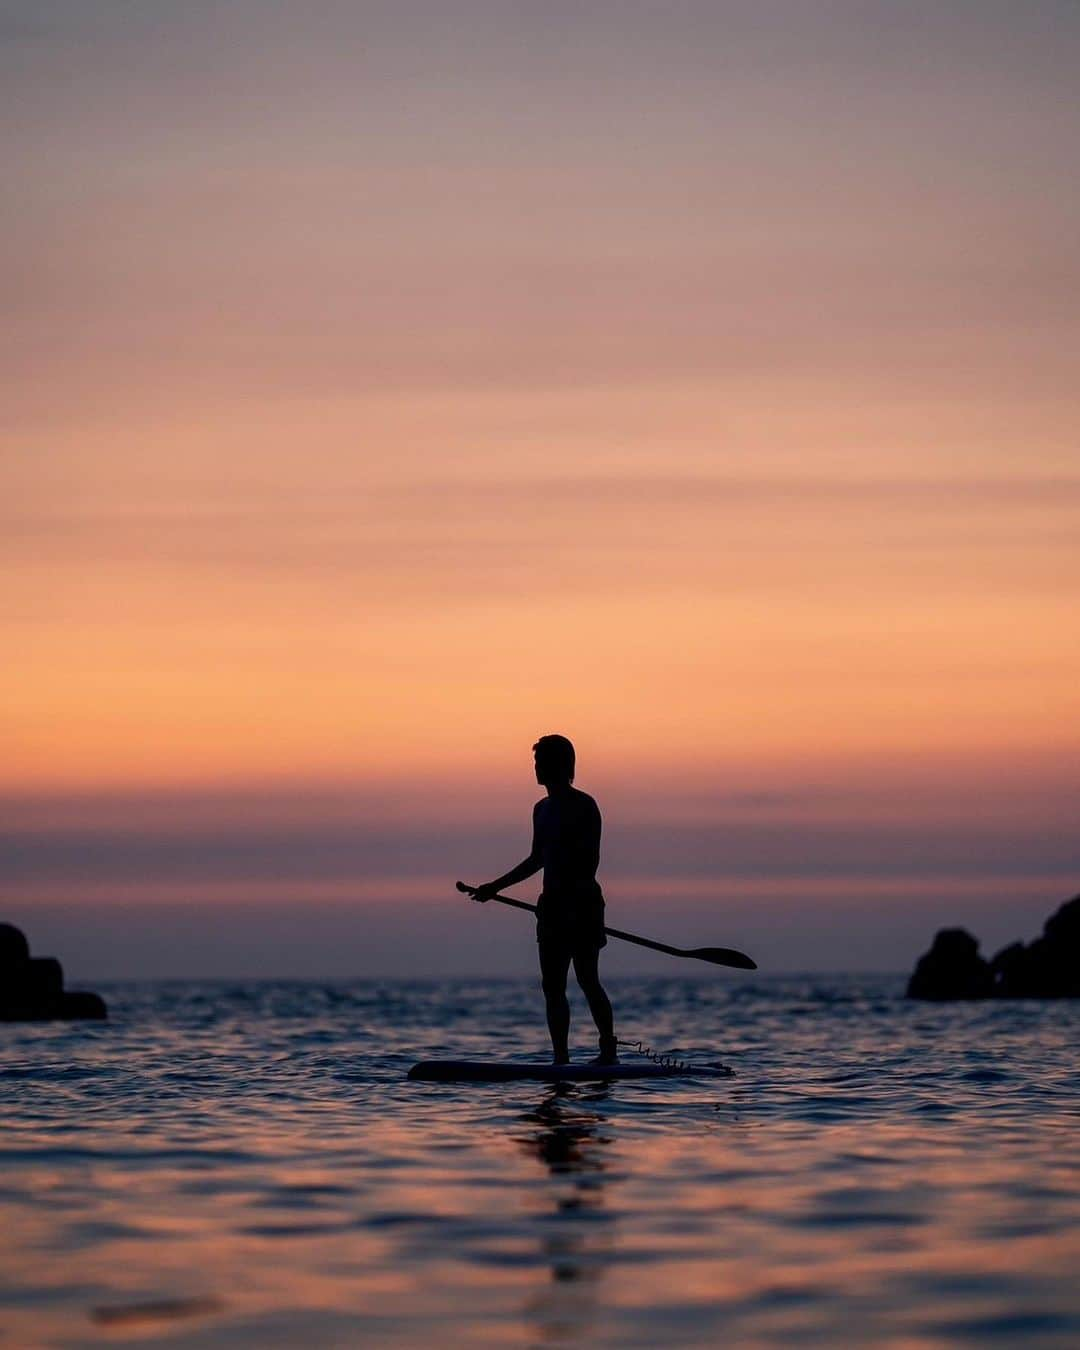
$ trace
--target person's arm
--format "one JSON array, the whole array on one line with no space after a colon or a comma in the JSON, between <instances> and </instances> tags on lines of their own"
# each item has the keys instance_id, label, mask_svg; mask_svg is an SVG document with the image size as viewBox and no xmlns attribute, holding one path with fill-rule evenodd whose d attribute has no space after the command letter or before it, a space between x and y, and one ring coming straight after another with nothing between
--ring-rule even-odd
<instances>
[{"instance_id":1,"label":"person's arm","mask_svg":"<svg viewBox=\"0 0 1080 1350\"><path fill-rule=\"evenodd\" d=\"M482 885L474 892L472 898L483 903L487 902L505 886L510 886L533 875L541 869L543 862L531 855L498 879Z\"/></svg>"},{"instance_id":2,"label":"person's arm","mask_svg":"<svg viewBox=\"0 0 1080 1350\"><path fill-rule=\"evenodd\" d=\"M537 873L544 866L538 838L536 812L534 811L533 839L530 855L509 871L498 878L477 888L472 898L485 904L504 887L513 885Z\"/></svg>"}]
</instances>

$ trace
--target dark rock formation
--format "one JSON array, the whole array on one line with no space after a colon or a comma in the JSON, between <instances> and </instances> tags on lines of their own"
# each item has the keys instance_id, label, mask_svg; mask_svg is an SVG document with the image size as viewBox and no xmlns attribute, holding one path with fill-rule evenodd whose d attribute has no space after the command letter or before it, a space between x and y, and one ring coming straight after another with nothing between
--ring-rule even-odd
<instances>
[{"instance_id":1,"label":"dark rock formation","mask_svg":"<svg viewBox=\"0 0 1080 1350\"><path fill-rule=\"evenodd\" d=\"M907 988L907 997L940 1000L992 997L1009 998L1041 998L1080 997L1080 894L1061 906L1045 923L1042 936L1026 945L1018 941L998 952L988 964L978 953L978 942L963 929L940 930L930 951L919 960Z\"/></svg>"},{"instance_id":2,"label":"dark rock formation","mask_svg":"<svg viewBox=\"0 0 1080 1350\"><path fill-rule=\"evenodd\" d=\"M78 1018L101 1019L107 1016L106 1004L97 994L86 992L65 992L61 963L53 958L31 958L26 938L20 930L4 922L0 927L0 1021L43 1020L59 1018Z\"/></svg>"},{"instance_id":3,"label":"dark rock formation","mask_svg":"<svg viewBox=\"0 0 1080 1350\"><path fill-rule=\"evenodd\" d=\"M0 923L0 972L29 958L29 946L23 933L13 925L6 923Z\"/></svg>"},{"instance_id":4,"label":"dark rock formation","mask_svg":"<svg viewBox=\"0 0 1080 1350\"><path fill-rule=\"evenodd\" d=\"M1017 996L1015 992L1027 983L1027 950L1022 942L1017 941L1004 948L993 957L990 965L995 993L1001 996Z\"/></svg>"},{"instance_id":5,"label":"dark rock formation","mask_svg":"<svg viewBox=\"0 0 1080 1350\"><path fill-rule=\"evenodd\" d=\"M963 928L939 929L929 952L919 959L907 988L907 997L934 1000L970 999L988 997L994 991L990 966L980 954L978 941Z\"/></svg>"},{"instance_id":6,"label":"dark rock formation","mask_svg":"<svg viewBox=\"0 0 1080 1350\"><path fill-rule=\"evenodd\" d=\"M1080 997L1080 895L1063 904L1045 923L1042 935L1026 946L1017 942L999 952L992 961L995 995L1002 997Z\"/></svg>"}]
</instances>

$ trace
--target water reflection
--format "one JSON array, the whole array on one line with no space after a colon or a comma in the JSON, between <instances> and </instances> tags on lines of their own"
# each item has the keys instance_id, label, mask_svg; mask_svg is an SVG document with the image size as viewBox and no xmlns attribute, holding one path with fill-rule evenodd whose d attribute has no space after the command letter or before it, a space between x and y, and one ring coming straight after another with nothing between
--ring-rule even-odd
<instances>
[{"instance_id":1,"label":"water reflection","mask_svg":"<svg viewBox=\"0 0 1080 1350\"><path fill-rule=\"evenodd\" d=\"M521 1119L533 1128L518 1138L523 1151L546 1167L550 1184L541 1190L542 1202L534 1213L539 1253L550 1269L550 1281L525 1302L523 1317L533 1325L535 1338L547 1342L577 1340L595 1321L600 1305L597 1288L612 1258L614 1213L607 1207L612 1178L605 1152L613 1142L609 1121L583 1108L576 1088L559 1084Z\"/></svg>"}]
</instances>

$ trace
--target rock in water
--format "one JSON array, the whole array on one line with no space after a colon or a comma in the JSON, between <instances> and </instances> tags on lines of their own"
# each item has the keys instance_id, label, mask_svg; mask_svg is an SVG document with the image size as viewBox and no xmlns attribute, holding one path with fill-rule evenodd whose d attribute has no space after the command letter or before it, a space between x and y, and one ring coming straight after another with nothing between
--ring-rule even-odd
<instances>
[{"instance_id":1,"label":"rock in water","mask_svg":"<svg viewBox=\"0 0 1080 1350\"><path fill-rule=\"evenodd\" d=\"M1026 946L1021 943L1015 943L999 952L991 963L994 981L994 993L1000 997L1052 998L1057 997L1080 997L1080 895L1063 904L1047 921L1041 936Z\"/></svg>"},{"instance_id":2,"label":"rock in water","mask_svg":"<svg viewBox=\"0 0 1080 1350\"><path fill-rule=\"evenodd\" d=\"M87 991L70 991L63 993L61 1001L61 1012L57 1015L70 1019L99 1020L108 1018L106 1003L98 994Z\"/></svg>"},{"instance_id":3,"label":"rock in water","mask_svg":"<svg viewBox=\"0 0 1080 1350\"><path fill-rule=\"evenodd\" d=\"M1042 935L1026 946L1018 941L998 952L989 964L978 954L978 941L962 929L940 929L929 952L920 959L906 989L908 997L937 1000L981 998L988 996L1006 998L1080 998L1080 894L1063 904L1045 923Z\"/></svg>"},{"instance_id":4,"label":"rock in water","mask_svg":"<svg viewBox=\"0 0 1080 1350\"><path fill-rule=\"evenodd\" d=\"M1028 972L1028 951L1022 942L1017 941L998 952L990 962L995 996L1014 997L1024 996L1031 982Z\"/></svg>"},{"instance_id":5,"label":"rock in water","mask_svg":"<svg viewBox=\"0 0 1080 1350\"><path fill-rule=\"evenodd\" d=\"M0 1021L11 1021L86 1018L99 1019L108 1016L104 1002L97 994L77 991L65 992L62 966L53 958L31 958L25 935L12 925L0 922Z\"/></svg>"},{"instance_id":6,"label":"rock in water","mask_svg":"<svg viewBox=\"0 0 1080 1350\"><path fill-rule=\"evenodd\" d=\"M7 923L0 923L0 980L8 968L25 961L29 958L29 947L24 934L16 927Z\"/></svg>"},{"instance_id":7,"label":"rock in water","mask_svg":"<svg viewBox=\"0 0 1080 1350\"><path fill-rule=\"evenodd\" d=\"M907 997L931 1000L977 999L990 996L994 991L990 965L979 953L979 942L963 928L939 929L930 950L918 962L907 987Z\"/></svg>"}]
</instances>

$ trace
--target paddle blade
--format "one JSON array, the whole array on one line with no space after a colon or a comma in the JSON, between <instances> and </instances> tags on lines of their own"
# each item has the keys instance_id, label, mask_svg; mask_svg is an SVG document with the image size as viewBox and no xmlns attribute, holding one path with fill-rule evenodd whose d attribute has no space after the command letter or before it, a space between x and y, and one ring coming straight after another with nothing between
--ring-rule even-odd
<instances>
[{"instance_id":1,"label":"paddle blade","mask_svg":"<svg viewBox=\"0 0 1080 1350\"><path fill-rule=\"evenodd\" d=\"M710 963L739 969L756 970L758 965L749 956L734 949L708 947L686 950L682 953L684 956L699 959Z\"/></svg>"}]
</instances>

